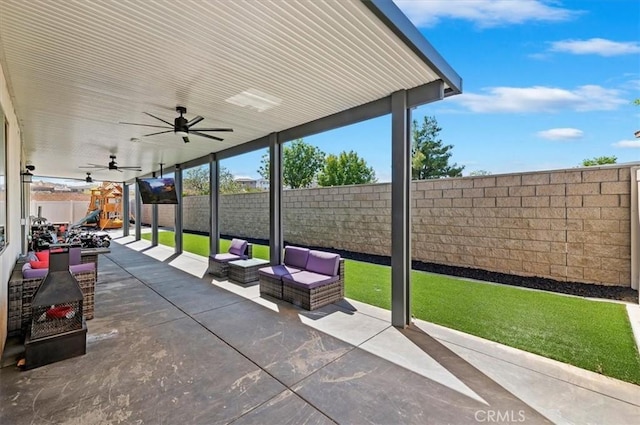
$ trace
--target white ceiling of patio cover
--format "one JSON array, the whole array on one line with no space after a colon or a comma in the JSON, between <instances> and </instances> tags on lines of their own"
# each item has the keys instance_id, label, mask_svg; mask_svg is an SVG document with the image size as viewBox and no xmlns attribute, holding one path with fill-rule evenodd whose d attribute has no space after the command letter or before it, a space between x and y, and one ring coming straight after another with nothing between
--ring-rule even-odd
<instances>
[{"instance_id":1,"label":"white ceiling of patio cover","mask_svg":"<svg viewBox=\"0 0 640 425\"><path fill-rule=\"evenodd\" d=\"M75 1L1 1L0 6L0 54L23 133L26 155L39 175L84 178L86 170L78 169L88 163L107 164L110 154L116 154L119 166L142 165L142 173L105 171L92 172L95 179L127 180L160 168L158 164L175 165L387 96L398 89L407 89L441 79L359 0L311 1ZM136 144L129 140L161 129L120 125L119 121L164 125L143 113L147 112L173 123L176 104L187 107L187 119L200 115L205 118L198 127L233 127L234 133L210 133L225 139L222 143L192 135L188 145L173 133L143 138ZM275 106L263 111L225 101L244 92L265 93Z\"/></svg>"}]
</instances>

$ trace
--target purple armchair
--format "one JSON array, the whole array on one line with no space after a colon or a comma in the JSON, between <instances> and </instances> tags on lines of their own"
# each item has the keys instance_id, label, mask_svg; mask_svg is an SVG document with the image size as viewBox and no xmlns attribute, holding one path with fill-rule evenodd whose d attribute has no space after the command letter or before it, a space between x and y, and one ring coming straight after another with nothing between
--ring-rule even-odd
<instances>
[{"instance_id":1,"label":"purple armchair","mask_svg":"<svg viewBox=\"0 0 640 425\"><path fill-rule=\"evenodd\" d=\"M227 253L216 254L209 257L209 268L208 273L222 278L226 278L228 273L228 263L231 261L244 260L252 258L252 244L250 244L245 240L233 238L230 247Z\"/></svg>"}]
</instances>

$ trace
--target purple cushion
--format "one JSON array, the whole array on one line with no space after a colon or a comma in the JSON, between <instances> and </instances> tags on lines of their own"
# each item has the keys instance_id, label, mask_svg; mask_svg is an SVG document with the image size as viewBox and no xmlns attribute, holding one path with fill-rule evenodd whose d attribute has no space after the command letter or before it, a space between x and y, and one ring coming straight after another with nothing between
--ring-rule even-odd
<instances>
[{"instance_id":1,"label":"purple cushion","mask_svg":"<svg viewBox=\"0 0 640 425\"><path fill-rule=\"evenodd\" d=\"M290 246L285 247L284 260L284 264L297 268L301 269L305 269L308 259L309 253L309 249Z\"/></svg>"},{"instance_id":2,"label":"purple cushion","mask_svg":"<svg viewBox=\"0 0 640 425\"><path fill-rule=\"evenodd\" d=\"M33 269L29 263L25 263L22 268L22 274L24 279L44 278L48 272L48 268L40 269ZM86 263L70 266L69 268L72 273L93 272L95 271L95 263Z\"/></svg>"},{"instance_id":3,"label":"purple cushion","mask_svg":"<svg viewBox=\"0 0 640 425\"><path fill-rule=\"evenodd\" d=\"M247 240L235 239L236 238L232 239L230 247L228 253L233 254L240 256L244 256L248 244Z\"/></svg>"},{"instance_id":4,"label":"purple cushion","mask_svg":"<svg viewBox=\"0 0 640 425\"><path fill-rule=\"evenodd\" d=\"M92 263L87 263L72 265L69 268L72 273L93 272L95 271L95 263L90 262Z\"/></svg>"},{"instance_id":5,"label":"purple cushion","mask_svg":"<svg viewBox=\"0 0 640 425\"><path fill-rule=\"evenodd\" d=\"M226 262L238 260L245 259L246 257L229 253L224 253L222 254L217 254L213 257L212 257L214 261L222 262Z\"/></svg>"},{"instance_id":6,"label":"purple cushion","mask_svg":"<svg viewBox=\"0 0 640 425\"><path fill-rule=\"evenodd\" d=\"M331 276L337 276L339 267L340 256L336 254L312 250L309 253L309 257L305 268L309 271Z\"/></svg>"},{"instance_id":7,"label":"purple cushion","mask_svg":"<svg viewBox=\"0 0 640 425\"><path fill-rule=\"evenodd\" d=\"M284 266L285 265L275 265L277 266L265 267L258 270L258 274L270 277L277 277L281 278L281 277L289 275L300 272L301 270L296 268Z\"/></svg>"},{"instance_id":8,"label":"purple cushion","mask_svg":"<svg viewBox=\"0 0 640 425\"><path fill-rule=\"evenodd\" d=\"M69 265L76 265L81 264L81 247L73 247L69 248Z\"/></svg>"},{"instance_id":9,"label":"purple cushion","mask_svg":"<svg viewBox=\"0 0 640 425\"><path fill-rule=\"evenodd\" d=\"M283 284L308 289L312 289L335 282L339 280L339 276L329 276L322 274L306 271L300 271L302 272L284 276L282 278Z\"/></svg>"},{"instance_id":10,"label":"purple cushion","mask_svg":"<svg viewBox=\"0 0 640 425\"><path fill-rule=\"evenodd\" d=\"M23 265L22 270L22 274L24 279L44 278L47 274L48 273L48 269L47 268L43 269L33 269L29 263L28 262Z\"/></svg>"}]
</instances>

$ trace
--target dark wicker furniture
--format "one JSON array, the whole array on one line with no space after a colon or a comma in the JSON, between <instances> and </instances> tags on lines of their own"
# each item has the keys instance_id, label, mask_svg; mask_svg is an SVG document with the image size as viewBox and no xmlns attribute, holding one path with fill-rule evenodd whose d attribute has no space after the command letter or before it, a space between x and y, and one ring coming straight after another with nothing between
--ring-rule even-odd
<instances>
[{"instance_id":1,"label":"dark wicker furniture","mask_svg":"<svg viewBox=\"0 0 640 425\"><path fill-rule=\"evenodd\" d=\"M228 264L228 278L232 281L244 284L256 281L258 281L258 269L269 264L268 260L256 259L247 259L245 260L240 260L230 261Z\"/></svg>"},{"instance_id":2,"label":"dark wicker furniture","mask_svg":"<svg viewBox=\"0 0 640 425\"><path fill-rule=\"evenodd\" d=\"M217 254L209 256L209 262L208 273L221 278L228 278L228 263L232 261L252 258L252 244L244 242L247 244L243 254L238 253L233 251L233 241L229 253Z\"/></svg>"},{"instance_id":3,"label":"dark wicker furniture","mask_svg":"<svg viewBox=\"0 0 640 425\"><path fill-rule=\"evenodd\" d=\"M290 285L285 282L282 285L282 299L307 310L314 310L335 302L342 300L344 297L344 259L340 259L339 270L339 279L335 282L324 285L311 289Z\"/></svg>"},{"instance_id":4,"label":"dark wicker furniture","mask_svg":"<svg viewBox=\"0 0 640 425\"><path fill-rule=\"evenodd\" d=\"M24 336L31 319L32 314L31 309L31 303L33 296L44 278L36 278L26 279L22 277L21 265L19 263L13 272L9 282L9 291L8 336L15 336L17 335ZM73 274L78 281L83 294L83 310L85 319L90 321L94 316L95 292L95 271L88 271Z\"/></svg>"},{"instance_id":5,"label":"dark wicker furniture","mask_svg":"<svg viewBox=\"0 0 640 425\"><path fill-rule=\"evenodd\" d=\"M259 275L260 294L270 296L278 299L282 299L282 281L280 277L276 276L271 276Z\"/></svg>"}]
</instances>

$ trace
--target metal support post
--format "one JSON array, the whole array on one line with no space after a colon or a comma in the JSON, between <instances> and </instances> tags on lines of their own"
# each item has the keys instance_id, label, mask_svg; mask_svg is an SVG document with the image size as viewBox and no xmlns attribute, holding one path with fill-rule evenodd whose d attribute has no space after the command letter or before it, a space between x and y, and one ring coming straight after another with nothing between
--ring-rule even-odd
<instances>
[{"instance_id":1,"label":"metal support post","mask_svg":"<svg viewBox=\"0 0 640 425\"><path fill-rule=\"evenodd\" d=\"M175 253L179 255L183 253L183 205L182 198L183 200L182 185L182 170L180 164L176 164L174 174L174 179L176 194L178 202L175 206L174 221L174 231Z\"/></svg>"},{"instance_id":2,"label":"metal support post","mask_svg":"<svg viewBox=\"0 0 640 425\"><path fill-rule=\"evenodd\" d=\"M410 111L407 107L407 91L400 91L392 94L392 217L391 230L392 244L391 249L392 285L392 325L403 328L410 324L411 320L411 208L411 145L409 135Z\"/></svg>"},{"instance_id":3,"label":"metal support post","mask_svg":"<svg viewBox=\"0 0 640 425\"><path fill-rule=\"evenodd\" d=\"M209 177L210 187L209 202L210 206L209 227L209 252L211 256L219 253L220 247L219 214L219 162L215 154L210 154L209 161Z\"/></svg>"},{"instance_id":4,"label":"metal support post","mask_svg":"<svg viewBox=\"0 0 640 425\"><path fill-rule=\"evenodd\" d=\"M122 203L122 218L121 216L122 224L122 228L123 236L129 236L130 232L129 223L130 210L129 199L129 184L123 181L123 189L121 201Z\"/></svg>"},{"instance_id":5,"label":"metal support post","mask_svg":"<svg viewBox=\"0 0 640 425\"><path fill-rule=\"evenodd\" d=\"M282 146L279 140L277 132L269 135L270 173L269 204L270 208L269 210L270 216L269 220L270 250L270 260L271 264L280 264L282 260L283 240L282 197L283 188L282 185Z\"/></svg>"}]
</instances>

